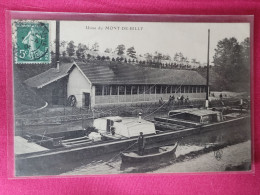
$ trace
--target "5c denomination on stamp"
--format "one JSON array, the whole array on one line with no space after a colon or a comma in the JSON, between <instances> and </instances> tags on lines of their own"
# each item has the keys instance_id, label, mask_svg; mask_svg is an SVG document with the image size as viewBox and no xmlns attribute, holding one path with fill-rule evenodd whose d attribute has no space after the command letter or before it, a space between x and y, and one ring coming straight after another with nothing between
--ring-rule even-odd
<instances>
[{"instance_id":1,"label":"5c denomination on stamp","mask_svg":"<svg viewBox=\"0 0 260 195\"><path fill-rule=\"evenodd\" d=\"M16 37L15 42L16 48L14 52L15 56L15 63L18 64L28 64L37 63L35 64L49 63L51 62L50 47L50 25L48 22L44 21L45 22L40 21L34 22L36 21L16 21L14 22L14 26L16 33Z\"/></svg>"}]
</instances>

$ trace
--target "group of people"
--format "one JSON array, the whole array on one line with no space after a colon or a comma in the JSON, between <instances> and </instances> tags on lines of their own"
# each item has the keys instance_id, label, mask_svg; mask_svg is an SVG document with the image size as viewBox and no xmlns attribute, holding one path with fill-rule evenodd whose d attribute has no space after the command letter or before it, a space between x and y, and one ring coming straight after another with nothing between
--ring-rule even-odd
<instances>
[{"instance_id":1,"label":"group of people","mask_svg":"<svg viewBox=\"0 0 260 195\"><path fill-rule=\"evenodd\" d=\"M177 96L178 104L181 105L188 104L190 103L188 95L186 98L182 95L178 97ZM169 96L168 105L173 105L175 102L175 97L174 95L170 96L172 95ZM164 104L164 99L163 101L162 96L159 100L159 104L162 105Z\"/></svg>"}]
</instances>

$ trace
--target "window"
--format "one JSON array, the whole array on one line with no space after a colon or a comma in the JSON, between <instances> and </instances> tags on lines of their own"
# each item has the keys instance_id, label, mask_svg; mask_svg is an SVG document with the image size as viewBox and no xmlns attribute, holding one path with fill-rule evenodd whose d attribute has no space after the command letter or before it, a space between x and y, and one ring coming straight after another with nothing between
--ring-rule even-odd
<instances>
[{"instance_id":1,"label":"window","mask_svg":"<svg viewBox=\"0 0 260 195\"><path fill-rule=\"evenodd\" d=\"M158 85L154 87L156 87L156 94L160 94L161 92L161 87L162 86Z\"/></svg>"},{"instance_id":2,"label":"window","mask_svg":"<svg viewBox=\"0 0 260 195\"><path fill-rule=\"evenodd\" d=\"M119 86L119 95L125 95L125 86Z\"/></svg>"},{"instance_id":3,"label":"window","mask_svg":"<svg viewBox=\"0 0 260 195\"><path fill-rule=\"evenodd\" d=\"M167 86L161 86L162 90L163 95L164 94L167 93Z\"/></svg>"},{"instance_id":4,"label":"window","mask_svg":"<svg viewBox=\"0 0 260 195\"><path fill-rule=\"evenodd\" d=\"M104 86L103 90L104 88L104 95L110 95L110 86Z\"/></svg>"},{"instance_id":5,"label":"window","mask_svg":"<svg viewBox=\"0 0 260 195\"><path fill-rule=\"evenodd\" d=\"M131 95L131 86L126 86L126 95Z\"/></svg>"},{"instance_id":6,"label":"window","mask_svg":"<svg viewBox=\"0 0 260 195\"><path fill-rule=\"evenodd\" d=\"M180 86L176 86L175 88L175 92L178 93L180 93Z\"/></svg>"},{"instance_id":7,"label":"window","mask_svg":"<svg viewBox=\"0 0 260 195\"><path fill-rule=\"evenodd\" d=\"M150 88L151 94L155 94L155 86L150 86Z\"/></svg>"},{"instance_id":8,"label":"window","mask_svg":"<svg viewBox=\"0 0 260 195\"><path fill-rule=\"evenodd\" d=\"M167 86L167 90L166 88L167 92L167 93L171 93L171 86Z\"/></svg>"},{"instance_id":9,"label":"window","mask_svg":"<svg viewBox=\"0 0 260 195\"><path fill-rule=\"evenodd\" d=\"M102 94L102 86L98 85L97 84L95 91L95 95L97 96L101 96Z\"/></svg>"},{"instance_id":10,"label":"window","mask_svg":"<svg viewBox=\"0 0 260 195\"><path fill-rule=\"evenodd\" d=\"M185 86L185 93L188 93L189 91L189 87L187 86Z\"/></svg>"},{"instance_id":11,"label":"window","mask_svg":"<svg viewBox=\"0 0 260 195\"><path fill-rule=\"evenodd\" d=\"M200 87L198 86L196 86L196 93L199 93L200 91Z\"/></svg>"},{"instance_id":12,"label":"window","mask_svg":"<svg viewBox=\"0 0 260 195\"><path fill-rule=\"evenodd\" d=\"M138 86L132 86L132 94L137 94L138 90Z\"/></svg>"},{"instance_id":13,"label":"window","mask_svg":"<svg viewBox=\"0 0 260 195\"><path fill-rule=\"evenodd\" d=\"M191 93L194 93L194 86L191 86Z\"/></svg>"},{"instance_id":14,"label":"window","mask_svg":"<svg viewBox=\"0 0 260 195\"><path fill-rule=\"evenodd\" d=\"M175 93L176 88L174 87L176 86L171 86L172 90L172 93Z\"/></svg>"},{"instance_id":15,"label":"window","mask_svg":"<svg viewBox=\"0 0 260 195\"><path fill-rule=\"evenodd\" d=\"M189 86L189 93L192 93L192 86Z\"/></svg>"},{"instance_id":16,"label":"window","mask_svg":"<svg viewBox=\"0 0 260 195\"><path fill-rule=\"evenodd\" d=\"M149 86L145 86L145 92L144 90L145 94L150 94L150 87Z\"/></svg>"},{"instance_id":17,"label":"window","mask_svg":"<svg viewBox=\"0 0 260 195\"><path fill-rule=\"evenodd\" d=\"M111 86L111 95L118 95L118 87L116 86Z\"/></svg>"},{"instance_id":18,"label":"window","mask_svg":"<svg viewBox=\"0 0 260 195\"><path fill-rule=\"evenodd\" d=\"M184 86L181 86L181 93L184 93Z\"/></svg>"},{"instance_id":19,"label":"window","mask_svg":"<svg viewBox=\"0 0 260 195\"><path fill-rule=\"evenodd\" d=\"M202 93L206 92L205 86L202 86Z\"/></svg>"},{"instance_id":20,"label":"window","mask_svg":"<svg viewBox=\"0 0 260 195\"><path fill-rule=\"evenodd\" d=\"M140 85L139 88L139 94L143 94L144 92L144 86Z\"/></svg>"}]
</instances>

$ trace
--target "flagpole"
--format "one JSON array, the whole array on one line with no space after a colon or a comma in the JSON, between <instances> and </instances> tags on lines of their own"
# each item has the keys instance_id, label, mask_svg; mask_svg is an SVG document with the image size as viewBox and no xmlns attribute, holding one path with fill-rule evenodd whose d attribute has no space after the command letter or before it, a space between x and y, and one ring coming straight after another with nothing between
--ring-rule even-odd
<instances>
[{"instance_id":1,"label":"flagpole","mask_svg":"<svg viewBox=\"0 0 260 195\"><path fill-rule=\"evenodd\" d=\"M205 107L208 108L209 106L209 56L210 40L210 29L208 29L208 44L207 59L207 79L206 83L207 81L206 86L206 98Z\"/></svg>"}]
</instances>

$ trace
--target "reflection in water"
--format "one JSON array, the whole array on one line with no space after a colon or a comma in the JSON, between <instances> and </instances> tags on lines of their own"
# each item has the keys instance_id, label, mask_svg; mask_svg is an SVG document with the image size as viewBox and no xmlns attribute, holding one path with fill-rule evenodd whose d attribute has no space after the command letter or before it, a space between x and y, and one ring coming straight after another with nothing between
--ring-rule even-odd
<instances>
[{"instance_id":1,"label":"reflection in water","mask_svg":"<svg viewBox=\"0 0 260 195\"><path fill-rule=\"evenodd\" d=\"M203 160L206 161L209 159L204 159L203 155L208 154L214 157L215 161L211 162L211 168L213 169L208 171L214 171L214 164L219 167L219 163L225 164L228 159L226 158L222 159L223 154L225 149L229 146L244 142L250 140L250 129L238 129L228 130L224 129L205 133L201 133L188 137L184 137L179 140L175 140L170 141L165 143L165 145L175 144L178 141L179 145L175 154L177 156L167 161L153 162L139 164L125 165L121 163L120 155L113 159L113 161L108 163L110 159L119 153L114 153L101 156L103 157L98 157L87 159L83 162L70 164L66 167L74 168L69 170L64 170L58 174L71 175L105 174L132 173L138 173L153 172L160 171L160 169L165 169L165 172L178 172L182 167L180 166L187 166L186 163L193 159L195 159L201 163L204 163ZM177 170L171 169L172 166L177 163L179 167ZM249 149L247 148L246 152L250 153L250 142L249 144ZM235 150L240 150L242 146L240 146ZM234 159L237 157L235 155ZM228 168L231 170L233 168Z\"/></svg>"}]
</instances>

